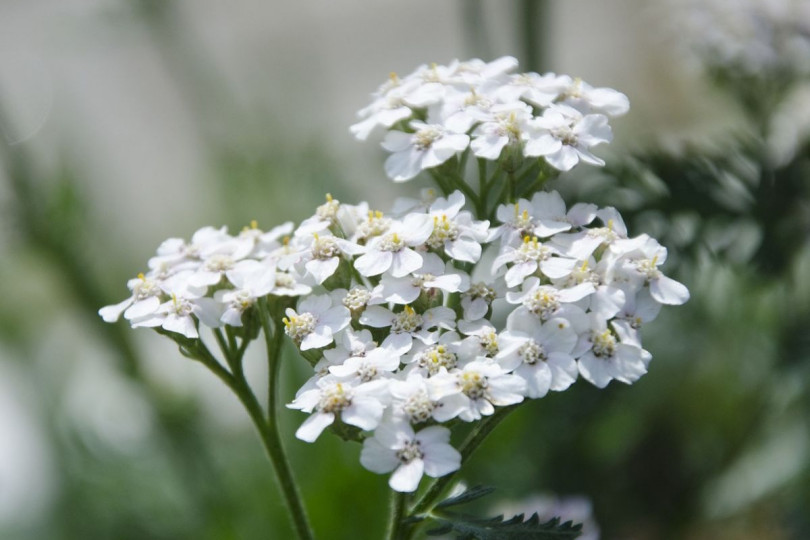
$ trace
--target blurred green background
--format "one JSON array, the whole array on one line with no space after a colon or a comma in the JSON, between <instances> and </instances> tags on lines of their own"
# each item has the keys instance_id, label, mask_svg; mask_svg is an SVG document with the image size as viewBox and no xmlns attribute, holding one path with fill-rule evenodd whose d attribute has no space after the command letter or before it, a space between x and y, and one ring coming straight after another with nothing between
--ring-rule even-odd
<instances>
[{"instance_id":1,"label":"blurred green background","mask_svg":"<svg viewBox=\"0 0 810 540\"><path fill-rule=\"evenodd\" d=\"M463 472L465 480L499 487L491 503L543 493L589 496L603 538L810 539L810 221L810 101L805 79L793 73L742 75L735 69L702 69L689 53L675 15L684 3L513 0L281 2L188 0L4 0L0 6L0 216L0 539L287 539L290 531L270 468L240 405L217 380L153 332L103 324L95 311L126 296L125 281L139 272L163 238L189 235L200 226L227 224L233 232L255 218L263 228L308 216L328 192L347 202L366 200L383 209L397 196L413 194L424 180L396 186L384 178L379 148L354 141L347 132L356 112L391 71L407 73L423 62L512 54L520 59L522 69L568 73L628 94L632 112L613 123L616 140L604 151L608 167L578 171L555 182L567 200L617 205L629 221L631 234L651 233L671 249L666 272L688 285L693 299L683 307L668 309L645 332L645 347L655 355L649 374L632 387L614 384L602 392L584 383L523 407L503 424ZM284 416L289 451L319 538L377 538L386 517L387 480L359 467L359 447L326 436L309 446L291 435L304 416L292 411ZM304 364L287 351L285 400L308 375ZM254 381L264 380L259 350L246 366Z\"/></svg>"}]
</instances>

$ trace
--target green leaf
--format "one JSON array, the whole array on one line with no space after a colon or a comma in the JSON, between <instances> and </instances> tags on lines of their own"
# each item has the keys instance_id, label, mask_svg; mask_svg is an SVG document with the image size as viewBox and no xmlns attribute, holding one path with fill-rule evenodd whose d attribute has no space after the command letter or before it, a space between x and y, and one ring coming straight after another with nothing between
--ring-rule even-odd
<instances>
[{"instance_id":1,"label":"green leaf","mask_svg":"<svg viewBox=\"0 0 810 540\"><path fill-rule=\"evenodd\" d=\"M524 521L524 514L518 514L507 520L502 516L486 519L470 519L463 516L453 516L437 519L439 526L427 532L431 537L455 532L457 540L560 540L577 538L581 533L581 525L570 522L560 523L560 518L554 518L542 524L536 513Z\"/></svg>"},{"instance_id":2,"label":"green leaf","mask_svg":"<svg viewBox=\"0 0 810 540\"><path fill-rule=\"evenodd\" d=\"M435 508L440 509L448 508L454 506L467 503L487 495L495 491L494 487L478 485L471 488L456 496L448 498L436 505Z\"/></svg>"}]
</instances>

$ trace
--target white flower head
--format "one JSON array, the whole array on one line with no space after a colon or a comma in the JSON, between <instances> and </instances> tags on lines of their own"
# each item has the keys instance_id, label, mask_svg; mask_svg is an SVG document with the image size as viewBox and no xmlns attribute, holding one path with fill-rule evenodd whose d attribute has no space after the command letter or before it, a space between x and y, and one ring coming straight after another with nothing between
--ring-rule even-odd
<instances>
[{"instance_id":1,"label":"white flower head","mask_svg":"<svg viewBox=\"0 0 810 540\"><path fill-rule=\"evenodd\" d=\"M589 148L612 140L612 133L606 116L599 114L582 115L578 110L562 105L555 105L547 108L542 117L535 118L529 122L529 130L524 148L524 155L532 157L544 157L549 164L562 171L569 171L580 161L599 166L604 165L604 161L591 153Z\"/></svg>"},{"instance_id":2,"label":"white flower head","mask_svg":"<svg viewBox=\"0 0 810 540\"><path fill-rule=\"evenodd\" d=\"M332 424L338 416L343 422L368 431L376 428L381 420L385 407L383 400L387 393L387 380L376 380L358 385L335 380L329 376L318 380L316 387L301 392L287 407L313 413L296 431L296 437L307 442L314 442L326 427Z\"/></svg>"},{"instance_id":3,"label":"white flower head","mask_svg":"<svg viewBox=\"0 0 810 540\"><path fill-rule=\"evenodd\" d=\"M355 267L363 276L375 276L390 270L392 277L402 277L419 269L423 263L423 257L412 248L420 246L429 238L433 228L430 216L423 214L409 214L401 221L394 222L385 234L373 238L369 243L364 254L357 258L354 262Z\"/></svg>"},{"instance_id":4,"label":"white flower head","mask_svg":"<svg viewBox=\"0 0 810 540\"><path fill-rule=\"evenodd\" d=\"M412 179L422 171L440 165L455 155L465 150L469 143L469 136L462 133L455 133L446 129L441 124L428 124L418 121L412 121L411 126L415 132L390 131L382 143L383 148L392 153L385 162L385 169L388 177L397 182L402 182Z\"/></svg>"},{"instance_id":5,"label":"white flower head","mask_svg":"<svg viewBox=\"0 0 810 540\"><path fill-rule=\"evenodd\" d=\"M384 422L376 429L373 437L365 440L360 459L362 465L370 471L382 474L394 471L388 483L393 490L401 492L412 492L416 490L423 474L436 478L450 473L460 468L462 455L449 444L450 430L440 426L430 426L416 433L409 424L402 422Z\"/></svg>"},{"instance_id":6,"label":"white flower head","mask_svg":"<svg viewBox=\"0 0 810 540\"><path fill-rule=\"evenodd\" d=\"M298 312L291 308L287 308L284 320L285 332L303 350L325 347L334 341L334 334L347 327L351 319L351 314L345 306L332 306L332 301L330 295L309 296L299 303Z\"/></svg>"}]
</instances>

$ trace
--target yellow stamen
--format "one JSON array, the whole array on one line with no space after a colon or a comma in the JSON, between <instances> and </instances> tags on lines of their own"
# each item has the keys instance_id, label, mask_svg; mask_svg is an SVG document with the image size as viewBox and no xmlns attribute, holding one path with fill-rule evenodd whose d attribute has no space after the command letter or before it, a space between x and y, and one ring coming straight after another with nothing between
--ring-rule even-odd
<instances>
[{"instance_id":1,"label":"yellow stamen","mask_svg":"<svg viewBox=\"0 0 810 540\"><path fill-rule=\"evenodd\" d=\"M326 201L328 202L332 202L333 200L332 194L328 193L326 195Z\"/></svg>"},{"instance_id":2,"label":"yellow stamen","mask_svg":"<svg viewBox=\"0 0 810 540\"><path fill-rule=\"evenodd\" d=\"M143 281L145 280L145 276L143 272L139 273L138 272L137 278Z\"/></svg>"}]
</instances>

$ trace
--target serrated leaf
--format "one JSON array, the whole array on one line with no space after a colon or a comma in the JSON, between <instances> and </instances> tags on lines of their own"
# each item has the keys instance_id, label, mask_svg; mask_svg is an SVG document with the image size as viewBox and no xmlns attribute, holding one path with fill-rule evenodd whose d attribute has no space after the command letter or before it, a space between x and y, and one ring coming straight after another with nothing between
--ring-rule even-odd
<instances>
[{"instance_id":1,"label":"serrated leaf","mask_svg":"<svg viewBox=\"0 0 810 540\"><path fill-rule=\"evenodd\" d=\"M439 526L426 533L431 536L454 533L457 540L566 540L578 537L581 533L581 525L570 522L560 523L560 518L554 518L542 524L536 513L524 521L524 514L518 514L507 520L501 516L485 519L469 519L463 516L453 516L446 518L438 519Z\"/></svg>"},{"instance_id":2,"label":"serrated leaf","mask_svg":"<svg viewBox=\"0 0 810 540\"><path fill-rule=\"evenodd\" d=\"M447 508L458 505L467 503L485 496L495 491L494 487L478 485L471 488L456 496L448 498L436 505L436 508L441 509Z\"/></svg>"}]
</instances>

